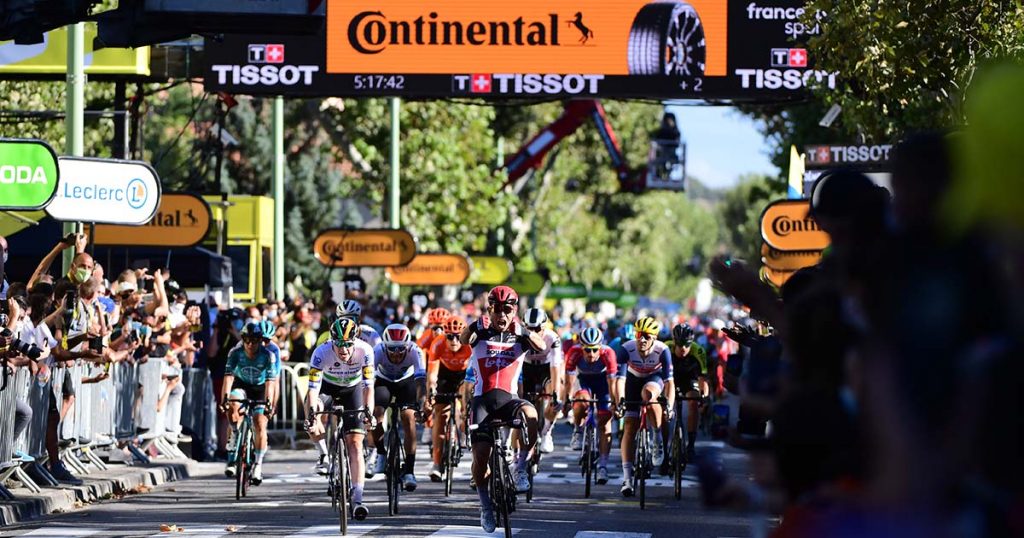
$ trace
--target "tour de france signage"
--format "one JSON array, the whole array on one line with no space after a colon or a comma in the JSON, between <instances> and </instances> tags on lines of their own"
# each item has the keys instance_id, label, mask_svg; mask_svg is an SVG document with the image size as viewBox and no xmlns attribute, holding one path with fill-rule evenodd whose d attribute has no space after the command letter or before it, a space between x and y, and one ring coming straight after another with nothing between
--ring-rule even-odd
<instances>
[{"instance_id":1,"label":"tour de france signage","mask_svg":"<svg viewBox=\"0 0 1024 538\"><path fill-rule=\"evenodd\" d=\"M440 254L426 253L417 255L406 266L390 267L386 270L386 276L391 282L402 285L461 285L469 278L472 268L471 262L466 256L457 254Z\"/></svg>"},{"instance_id":2,"label":"tour de france signage","mask_svg":"<svg viewBox=\"0 0 1024 538\"><path fill-rule=\"evenodd\" d=\"M46 206L55 195L60 174L56 154L48 144L40 140L28 139L8 139L0 138L0 210L37 210Z\"/></svg>"},{"instance_id":3,"label":"tour de france signage","mask_svg":"<svg viewBox=\"0 0 1024 538\"><path fill-rule=\"evenodd\" d=\"M761 233L763 241L771 248L781 251L821 251L830 245L830 236L822 230L810 215L810 205L809 200L803 200L782 200L771 203L767 206L762 214L761 223Z\"/></svg>"},{"instance_id":4,"label":"tour de france signage","mask_svg":"<svg viewBox=\"0 0 1024 538\"><path fill-rule=\"evenodd\" d=\"M401 266L409 263L417 254L416 240L408 231L400 229L329 229L320 233L314 240L314 255L321 264L331 267L382 267Z\"/></svg>"},{"instance_id":5,"label":"tour de france signage","mask_svg":"<svg viewBox=\"0 0 1024 538\"><path fill-rule=\"evenodd\" d=\"M614 2L581 2L569 0L522 0L518 2L480 2L473 0L394 0L384 3L367 0L328 0L325 29L317 36L230 35L205 41L206 91L289 96L382 96L507 98L628 97L758 100L786 100L800 97L808 87L836 88L837 74L816 69L804 43L822 31L818 22L805 23L804 0L774 0L765 3L746 0L618 0Z\"/></svg>"},{"instance_id":6,"label":"tour de france signage","mask_svg":"<svg viewBox=\"0 0 1024 538\"><path fill-rule=\"evenodd\" d=\"M60 184L55 197L45 209L50 216L57 220L130 225L140 225L146 223L155 215L161 196L160 182L154 169L146 162L106 159L60 157L58 161L60 172Z\"/></svg>"},{"instance_id":7,"label":"tour de france signage","mask_svg":"<svg viewBox=\"0 0 1024 538\"><path fill-rule=\"evenodd\" d=\"M209 231L212 219L210 208L206 201L197 195L181 193L163 193L156 214L147 222L140 226L132 226L101 224L96 225L93 232L93 242L98 245L150 246L189 247L201 243Z\"/></svg>"}]
</instances>

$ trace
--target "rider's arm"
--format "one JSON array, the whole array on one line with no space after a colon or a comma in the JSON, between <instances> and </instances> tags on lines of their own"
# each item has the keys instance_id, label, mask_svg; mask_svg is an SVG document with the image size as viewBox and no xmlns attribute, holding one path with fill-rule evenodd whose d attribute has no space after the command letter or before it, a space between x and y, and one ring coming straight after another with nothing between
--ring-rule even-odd
<instances>
[{"instance_id":1,"label":"rider's arm","mask_svg":"<svg viewBox=\"0 0 1024 538\"><path fill-rule=\"evenodd\" d=\"M628 363L629 357L627 352L624 347L619 347L616 351L616 376L615 391L618 397L617 403L624 397L624 386L626 375L628 368Z\"/></svg>"},{"instance_id":2,"label":"rider's arm","mask_svg":"<svg viewBox=\"0 0 1024 538\"><path fill-rule=\"evenodd\" d=\"M226 372L223 379L222 387L221 404L226 403L228 399L233 385L234 379L234 374L230 372Z\"/></svg>"},{"instance_id":3,"label":"rider's arm","mask_svg":"<svg viewBox=\"0 0 1024 538\"><path fill-rule=\"evenodd\" d=\"M375 408L374 395L375 368L374 359L374 353L370 352L365 355L362 373L363 378L362 382L364 390L364 396L363 400L367 409L372 413Z\"/></svg>"}]
</instances>

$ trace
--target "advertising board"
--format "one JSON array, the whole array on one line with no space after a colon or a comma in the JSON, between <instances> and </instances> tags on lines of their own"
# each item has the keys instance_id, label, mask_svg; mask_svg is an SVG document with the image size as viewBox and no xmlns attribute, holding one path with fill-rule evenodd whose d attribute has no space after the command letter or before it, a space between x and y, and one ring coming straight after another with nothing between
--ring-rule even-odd
<instances>
[{"instance_id":1,"label":"advertising board","mask_svg":"<svg viewBox=\"0 0 1024 538\"><path fill-rule=\"evenodd\" d=\"M56 153L46 142L34 139L0 139L0 210L15 210L28 211L41 209L47 205L55 195L58 187L59 170Z\"/></svg>"},{"instance_id":2,"label":"advertising board","mask_svg":"<svg viewBox=\"0 0 1024 538\"><path fill-rule=\"evenodd\" d=\"M60 172L60 183L56 195L45 209L48 214L56 220L131 225L139 225L147 222L155 215L161 196L161 186L155 170L146 162L107 159L60 157L58 161Z\"/></svg>"}]
</instances>

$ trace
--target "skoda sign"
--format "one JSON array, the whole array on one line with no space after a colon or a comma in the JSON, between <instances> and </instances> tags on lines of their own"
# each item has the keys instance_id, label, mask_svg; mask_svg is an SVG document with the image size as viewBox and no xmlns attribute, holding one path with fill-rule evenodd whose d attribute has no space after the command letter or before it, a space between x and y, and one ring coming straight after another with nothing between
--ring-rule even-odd
<instances>
[{"instance_id":1,"label":"skoda sign","mask_svg":"<svg viewBox=\"0 0 1024 538\"><path fill-rule=\"evenodd\" d=\"M47 213L57 220L129 225L140 225L149 221L154 215L159 205L161 193L159 180L155 171L148 163L137 161L60 157L59 162L61 183L55 198L46 209Z\"/></svg>"},{"instance_id":2,"label":"skoda sign","mask_svg":"<svg viewBox=\"0 0 1024 538\"><path fill-rule=\"evenodd\" d=\"M53 197L58 185L59 173L56 154L48 144L40 140L20 139L0 139L0 210L37 210L43 208Z\"/></svg>"}]
</instances>

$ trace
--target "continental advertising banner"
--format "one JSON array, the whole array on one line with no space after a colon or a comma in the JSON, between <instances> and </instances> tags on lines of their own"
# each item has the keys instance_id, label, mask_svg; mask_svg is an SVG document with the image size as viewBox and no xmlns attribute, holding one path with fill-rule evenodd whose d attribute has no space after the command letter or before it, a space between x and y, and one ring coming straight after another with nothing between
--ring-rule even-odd
<instances>
[{"instance_id":1,"label":"continental advertising banner","mask_svg":"<svg viewBox=\"0 0 1024 538\"><path fill-rule=\"evenodd\" d=\"M0 42L0 74L31 75L61 75L66 73L67 47L67 28L60 28L45 33L43 43L28 45L17 45L12 41ZM93 40L97 31L95 23L86 23L85 50L85 74L90 75L127 75L146 76L150 75L148 46L134 49L111 48L98 50L93 50Z\"/></svg>"},{"instance_id":2,"label":"continental advertising banner","mask_svg":"<svg viewBox=\"0 0 1024 538\"><path fill-rule=\"evenodd\" d=\"M500 98L505 97L627 97L755 100L791 98L810 85L835 86L835 74L813 69L813 60L800 44L821 30L799 22L804 13L800 0L624 0L600 3L577 0L525 0L518 2L481 3L470 0L397 0L383 4L366 0L329 0L324 35L312 37L227 36L221 41L206 40L206 86L209 91L297 96L395 96Z\"/></svg>"}]
</instances>

